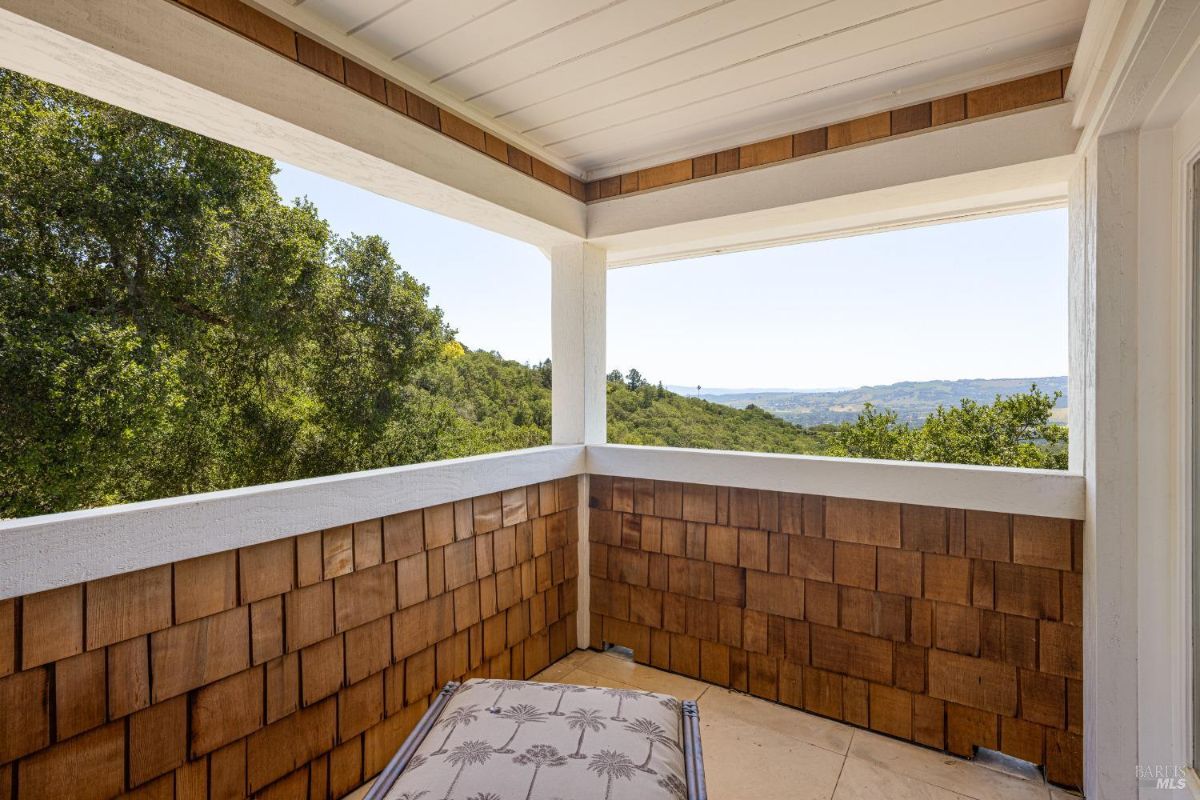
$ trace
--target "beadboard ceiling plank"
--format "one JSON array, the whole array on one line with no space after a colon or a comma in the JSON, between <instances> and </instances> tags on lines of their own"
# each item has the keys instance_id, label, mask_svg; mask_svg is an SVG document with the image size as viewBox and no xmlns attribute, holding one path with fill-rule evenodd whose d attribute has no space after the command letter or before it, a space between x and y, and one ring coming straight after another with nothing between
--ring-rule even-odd
<instances>
[{"instance_id":1,"label":"beadboard ceiling plank","mask_svg":"<svg viewBox=\"0 0 1200 800\"><path fill-rule=\"evenodd\" d=\"M879 94L924 81L918 76L904 74L931 62L941 61L947 71L963 70L972 59L977 67L988 57L984 49L995 39L994 19L979 19L978 9L965 4L950 9L926 8L805 44L798 48L781 51L676 85L656 90L645 89L630 98L606 106L599 103L593 110L526 132L535 142L552 148L594 132L612 130L625 139L670 118L671 127L689 122L688 115L710 116L714 110L725 111L752 106L765 101L793 97L796 104L803 104L808 93L868 79L879 85ZM1026 32L1007 44L1016 48L1024 38L1038 38L1030 30L1043 16L1020 0L998 0L996 8L1005 7L1008 16ZM1062 6L1050 21L1052 25L1083 21L1072 10ZM945 57L947 53L959 54L959 63ZM888 30L884 37L876 28Z\"/></svg>"},{"instance_id":2,"label":"beadboard ceiling plank","mask_svg":"<svg viewBox=\"0 0 1200 800\"><path fill-rule=\"evenodd\" d=\"M772 124L796 119L791 111L798 103L831 109L822 122L834 122L847 115L836 114L838 108L865 97L887 98L901 89L936 82L942 75L968 73L987 66L981 43L987 39L986 31L964 28L946 32L935 39L937 56L913 63L904 63L903 52L887 51L866 54L853 61L864 66L862 78L838 84L833 78L842 64L827 64L802 75L789 75L749 88L698 101L616 125L549 146L557 155L592 172L620 164L629 147L623 144L632 138L640 143L646 158L658 153L664 161L676 157L680 149L698 145L708 139L716 150L726 145L726 136L750 141L770 135ZM1066 20L1028 37L1027 45L1013 52L1020 58L1071 43L1077 29L1075 20ZM761 137L752 133L758 130L766 131Z\"/></svg>"}]
</instances>

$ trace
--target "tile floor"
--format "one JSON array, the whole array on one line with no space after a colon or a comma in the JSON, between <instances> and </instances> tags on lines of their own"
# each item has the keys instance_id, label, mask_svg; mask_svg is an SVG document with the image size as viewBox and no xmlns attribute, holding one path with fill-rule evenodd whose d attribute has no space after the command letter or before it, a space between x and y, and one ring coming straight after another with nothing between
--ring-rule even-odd
<instances>
[{"instance_id":1,"label":"tile floor","mask_svg":"<svg viewBox=\"0 0 1200 800\"><path fill-rule=\"evenodd\" d=\"M960 759L706 683L634 663L625 652L613 651L602 653L579 650L554 664L533 678L537 680L614 687L631 687L699 701L708 794L711 800L914 800L1079 800L1076 795L1047 785L1038 772L1017 770L1007 763L991 765ZM365 787L350 796L358 800Z\"/></svg>"}]
</instances>

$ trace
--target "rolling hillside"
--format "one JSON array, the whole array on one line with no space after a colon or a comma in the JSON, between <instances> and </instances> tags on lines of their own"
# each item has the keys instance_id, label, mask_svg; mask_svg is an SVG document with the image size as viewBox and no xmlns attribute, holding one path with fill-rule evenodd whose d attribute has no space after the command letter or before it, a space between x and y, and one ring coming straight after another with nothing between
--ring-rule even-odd
<instances>
[{"instance_id":1,"label":"rolling hillside","mask_svg":"<svg viewBox=\"0 0 1200 800\"><path fill-rule=\"evenodd\" d=\"M1065 423L1067 406L1067 378L1063 376L1033 378L983 379L907 382L845 390L811 392L797 391L773 391L736 393L720 390L699 395L710 402L743 409L752 405L798 425L811 426L855 421L866 403L896 412L901 422L920 424L940 405L949 406L956 405L964 398L990 404L997 395L1006 396L1027 390L1035 383L1039 389L1052 394L1057 390L1063 393L1055 409L1054 421Z\"/></svg>"},{"instance_id":2,"label":"rolling hillside","mask_svg":"<svg viewBox=\"0 0 1200 800\"><path fill-rule=\"evenodd\" d=\"M608 435L611 443L800 454L820 454L825 452L827 440L826 432L806 430L761 409L735 408L693 397L685 397L665 389L647 385L631 390L626 384L609 380L608 385Z\"/></svg>"}]
</instances>

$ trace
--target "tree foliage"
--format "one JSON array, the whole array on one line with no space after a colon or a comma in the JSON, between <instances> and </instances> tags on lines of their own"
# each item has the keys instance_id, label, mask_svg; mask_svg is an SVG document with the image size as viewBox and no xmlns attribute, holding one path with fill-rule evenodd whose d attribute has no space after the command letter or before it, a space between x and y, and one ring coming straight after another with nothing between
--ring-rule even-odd
<instances>
[{"instance_id":1,"label":"tree foliage","mask_svg":"<svg viewBox=\"0 0 1200 800\"><path fill-rule=\"evenodd\" d=\"M829 449L830 455L871 458L1037 468L1065 469L1067 465L1067 429L1050 421L1053 409L1061 393L1046 394L1034 384L1028 393L1019 393L1005 397L997 395L993 403L983 404L967 399L952 407L939 406L919 428L898 422L896 413L876 410L869 403L854 423L842 423L833 434Z\"/></svg>"},{"instance_id":2,"label":"tree foliage","mask_svg":"<svg viewBox=\"0 0 1200 800\"><path fill-rule=\"evenodd\" d=\"M309 203L283 204L272 185L273 161L6 71L0 73L0 417L0 516L22 515L398 464L497 447L545 441L550 404L527 396L505 408L506 425L495 424L496 406L537 380L512 363L452 350L454 342L440 310L427 304L427 289L398 267L379 237L336 237ZM480 390L464 398L463 386Z\"/></svg>"}]
</instances>

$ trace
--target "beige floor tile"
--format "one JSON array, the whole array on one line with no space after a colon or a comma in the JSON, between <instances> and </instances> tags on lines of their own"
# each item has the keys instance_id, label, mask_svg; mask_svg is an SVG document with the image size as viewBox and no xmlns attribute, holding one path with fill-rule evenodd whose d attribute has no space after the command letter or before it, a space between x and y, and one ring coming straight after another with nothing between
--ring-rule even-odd
<instances>
[{"instance_id":1,"label":"beige floor tile","mask_svg":"<svg viewBox=\"0 0 1200 800\"><path fill-rule=\"evenodd\" d=\"M889 770L872 763L849 756L845 762L832 800L935 800L964 800L962 795Z\"/></svg>"},{"instance_id":2,"label":"beige floor tile","mask_svg":"<svg viewBox=\"0 0 1200 800\"><path fill-rule=\"evenodd\" d=\"M535 676L535 680L661 692L684 698L699 698L708 792L712 800L975 800L1071 800L1076 796L1049 788L1040 780L1024 780L957 758L850 727L779 705L637 664L623 654L576 651ZM367 790L365 785L349 797L360 800Z\"/></svg>"},{"instance_id":3,"label":"beige floor tile","mask_svg":"<svg viewBox=\"0 0 1200 800\"><path fill-rule=\"evenodd\" d=\"M548 667L533 677L532 680L543 682L561 682L564 676L570 672L584 665L588 651L576 650Z\"/></svg>"},{"instance_id":4,"label":"beige floor tile","mask_svg":"<svg viewBox=\"0 0 1200 800\"><path fill-rule=\"evenodd\" d=\"M1019 779L945 754L856 729L849 751L850 756L939 787L959 793L975 800L1049 800L1049 790L1045 783Z\"/></svg>"},{"instance_id":5,"label":"beige floor tile","mask_svg":"<svg viewBox=\"0 0 1200 800\"><path fill-rule=\"evenodd\" d=\"M559 679L563 683L568 683L586 686L598 686L608 688L629 688L636 689L641 688L629 683L582 669L576 669Z\"/></svg>"},{"instance_id":6,"label":"beige floor tile","mask_svg":"<svg viewBox=\"0 0 1200 800\"><path fill-rule=\"evenodd\" d=\"M771 731L737 718L701 713L701 731L708 795L713 800L827 800L832 797L844 756L789 737L779 736Z\"/></svg>"},{"instance_id":7,"label":"beige floor tile","mask_svg":"<svg viewBox=\"0 0 1200 800\"><path fill-rule=\"evenodd\" d=\"M851 727L781 705L714 686L709 688L700 699L699 704L702 720L706 715L714 714L721 718L736 718L748 724L756 725L775 734L792 738L845 755L849 748L854 731Z\"/></svg>"},{"instance_id":8,"label":"beige floor tile","mask_svg":"<svg viewBox=\"0 0 1200 800\"><path fill-rule=\"evenodd\" d=\"M580 668L594 674L602 675L634 686L645 691L668 694L683 700L696 700L710 685L687 677L670 673L635 663L627 657L610 651L605 653L588 652Z\"/></svg>"}]
</instances>

